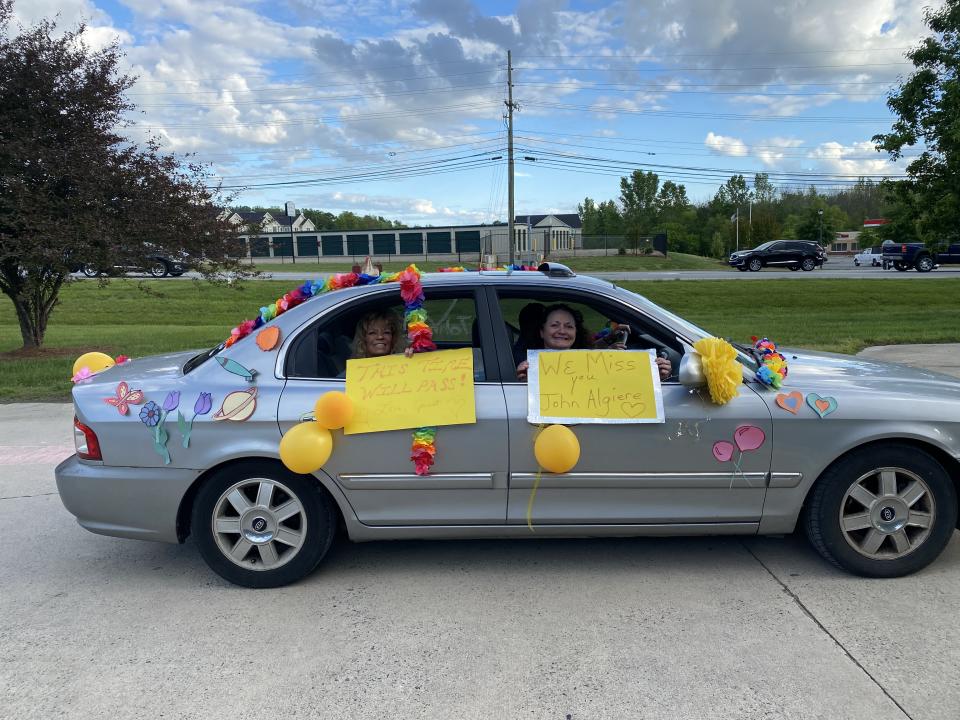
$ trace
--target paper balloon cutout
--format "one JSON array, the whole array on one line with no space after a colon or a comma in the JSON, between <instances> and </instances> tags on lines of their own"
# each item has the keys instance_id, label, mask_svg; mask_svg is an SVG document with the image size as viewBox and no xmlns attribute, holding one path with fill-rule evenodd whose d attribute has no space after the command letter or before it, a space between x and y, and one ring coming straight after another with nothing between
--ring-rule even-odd
<instances>
[{"instance_id":1,"label":"paper balloon cutout","mask_svg":"<svg viewBox=\"0 0 960 720\"><path fill-rule=\"evenodd\" d=\"M755 450L762 446L765 440L765 433L761 428L748 425L739 427L735 430L734 439L738 449L742 452L747 452Z\"/></svg>"},{"instance_id":2,"label":"paper balloon cutout","mask_svg":"<svg viewBox=\"0 0 960 720\"><path fill-rule=\"evenodd\" d=\"M331 429L339 429L349 423L353 415L353 401L342 391L330 391L319 397L315 404L314 413L315 422L322 428Z\"/></svg>"},{"instance_id":3,"label":"paper balloon cutout","mask_svg":"<svg viewBox=\"0 0 960 720\"><path fill-rule=\"evenodd\" d=\"M280 331L278 326L272 326L263 329L257 334L256 343L259 348L264 351L269 351L274 349L278 344L280 340Z\"/></svg>"},{"instance_id":4,"label":"paper balloon cutout","mask_svg":"<svg viewBox=\"0 0 960 720\"><path fill-rule=\"evenodd\" d=\"M76 376L81 373L82 368L87 368L91 375L99 372L115 365L115 360L110 356L104 353L93 351L84 354L77 358L73 365L72 371L72 375Z\"/></svg>"},{"instance_id":5,"label":"paper balloon cutout","mask_svg":"<svg viewBox=\"0 0 960 720\"><path fill-rule=\"evenodd\" d=\"M536 438L534 446L534 454L541 467L550 472L559 473L565 473L571 470L579 460L580 452L580 446L577 437L568 427L561 425L549 425Z\"/></svg>"},{"instance_id":6,"label":"paper balloon cutout","mask_svg":"<svg viewBox=\"0 0 960 720\"><path fill-rule=\"evenodd\" d=\"M714 443L712 450L714 457L721 462L727 462L731 460L734 450L734 445L727 441L718 441Z\"/></svg>"},{"instance_id":7,"label":"paper balloon cutout","mask_svg":"<svg viewBox=\"0 0 960 720\"><path fill-rule=\"evenodd\" d=\"M293 472L300 474L310 474L320 469L328 460L332 452L333 442L331 432L314 422L296 425L285 434L281 440L279 450L280 457L285 466Z\"/></svg>"}]
</instances>

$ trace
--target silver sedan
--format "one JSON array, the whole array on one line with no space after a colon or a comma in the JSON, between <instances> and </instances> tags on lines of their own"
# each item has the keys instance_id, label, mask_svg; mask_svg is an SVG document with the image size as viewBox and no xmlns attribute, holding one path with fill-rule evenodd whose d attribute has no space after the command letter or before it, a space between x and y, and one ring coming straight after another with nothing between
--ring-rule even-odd
<instances>
[{"instance_id":1,"label":"silver sedan","mask_svg":"<svg viewBox=\"0 0 960 720\"><path fill-rule=\"evenodd\" d=\"M957 484L960 480L960 383L944 375L834 354L782 349L790 368L782 388L776 391L756 379L757 360L747 347L737 353L743 376L738 396L722 406L711 402L692 345L711 334L630 291L553 266L540 271L424 274L425 307L439 348L473 348L475 423L439 427L436 460L428 475L416 474L410 460L410 430L349 434L333 431L335 451L321 469L305 475L289 471L278 458L281 437L306 418L320 394L345 388L344 371L358 322L372 310L399 310L403 304L397 284L374 284L320 294L269 321L275 343L266 348L249 337L228 347L136 359L74 385L76 454L55 469L62 502L84 528L103 535L177 543L192 536L210 567L229 581L251 587L273 587L296 581L320 564L339 527L354 541L412 538L479 538L542 537L741 534L785 534L800 525L825 559L851 572L872 577L900 576L925 567L941 553L957 524ZM576 425L582 452L575 468L565 473L542 473L532 450L538 427L528 422L528 392L515 371L529 344L527 307L553 303L575 307L593 331L610 322L629 327L628 349L648 349L671 361L672 376L661 383L664 423ZM744 428L752 428L753 442L736 444Z\"/></svg>"}]
</instances>

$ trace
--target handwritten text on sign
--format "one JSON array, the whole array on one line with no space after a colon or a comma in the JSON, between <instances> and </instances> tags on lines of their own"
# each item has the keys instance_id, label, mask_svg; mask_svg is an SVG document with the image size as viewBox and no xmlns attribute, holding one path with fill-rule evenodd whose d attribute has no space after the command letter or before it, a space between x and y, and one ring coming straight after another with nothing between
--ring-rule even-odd
<instances>
[{"instance_id":1,"label":"handwritten text on sign","mask_svg":"<svg viewBox=\"0 0 960 720\"><path fill-rule=\"evenodd\" d=\"M351 360L347 361L346 394L353 400L354 412L352 420L344 429L345 434L351 434L444 425L476 423L473 376L473 356L471 348L458 349L417 354L409 358L399 355Z\"/></svg>"},{"instance_id":2,"label":"handwritten text on sign","mask_svg":"<svg viewBox=\"0 0 960 720\"><path fill-rule=\"evenodd\" d=\"M550 422L603 423L663 423L664 419L661 389L653 351L570 350L566 351L528 351L528 421L534 423Z\"/></svg>"}]
</instances>

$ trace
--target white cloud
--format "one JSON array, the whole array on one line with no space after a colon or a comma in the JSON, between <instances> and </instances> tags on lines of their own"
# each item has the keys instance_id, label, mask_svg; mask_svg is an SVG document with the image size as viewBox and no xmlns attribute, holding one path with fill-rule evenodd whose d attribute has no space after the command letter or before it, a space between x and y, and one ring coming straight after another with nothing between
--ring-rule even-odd
<instances>
[{"instance_id":1,"label":"white cloud","mask_svg":"<svg viewBox=\"0 0 960 720\"><path fill-rule=\"evenodd\" d=\"M711 131L706 137L704 143L711 151L721 155L736 157L743 157L749 154L749 150L746 144L740 139L716 134Z\"/></svg>"},{"instance_id":2,"label":"white cloud","mask_svg":"<svg viewBox=\"0 0 960 720\"><path fill-rule=\"evenodd\" d=\"M902 172L903 163L896 164L889 160L883 155L877 152L874 144L870 141L857 142L847 145L834 141L822 143L808 153L808 157L818 161L821 168L831 173L854 176L871 175L898 174Z\"/></svg>"}]
</instances>

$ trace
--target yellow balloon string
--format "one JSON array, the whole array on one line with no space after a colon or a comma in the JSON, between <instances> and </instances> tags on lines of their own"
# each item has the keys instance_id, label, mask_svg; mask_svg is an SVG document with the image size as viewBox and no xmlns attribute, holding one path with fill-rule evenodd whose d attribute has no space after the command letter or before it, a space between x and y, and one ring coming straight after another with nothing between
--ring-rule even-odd
<instances>
[{"instance_id":1,"label":"yellow balloon string","mask_svg":"<svg viewBox=\"0 0 960 720\"><path fill-rule=\"evenodd\" d=\"M532 510L538 488L541 480L542 472L542 466L541 467L538 462L538 468L534 483L528 500L527 513L526 515L527 525L531 532L535 532L532 523ZM536 438L544 427L543 423L538 425Z\"/></svg>"},{"instance_id":2,"label":"yellow balloon string","mask_svg":"<svg viewBox=\"0 0 960 720\"><path fill-rule=\"evenodd\" d=\"M527 525L531 532L535 532L532 523L532 511L538 487L541 481L542 469L538 464L538 468L535 480L529 497L526 517Z\"/></svg>"}]
</instances>

